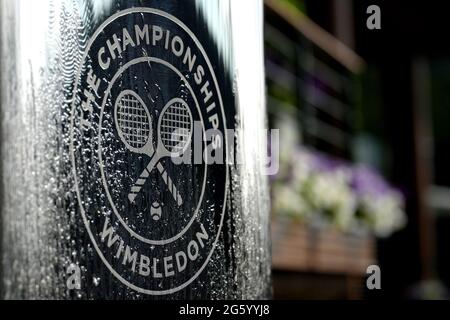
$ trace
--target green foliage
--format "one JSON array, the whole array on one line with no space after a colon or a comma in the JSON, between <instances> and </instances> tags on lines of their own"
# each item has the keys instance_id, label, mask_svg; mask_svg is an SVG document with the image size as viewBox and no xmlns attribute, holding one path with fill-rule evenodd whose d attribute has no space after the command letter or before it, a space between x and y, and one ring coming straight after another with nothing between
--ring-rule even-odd
<instances>
[{"instance_id":1,"label":"green foliage","mask_svg":"<svg viewBox=\"0 0 450 320\"><path fill-rule=\"evenodd\" d=\"M298 9L303 12L305 12L305 5L303 0L279 0L282 1L289 3L294 6Z\"/></svg>"}]
</instances>

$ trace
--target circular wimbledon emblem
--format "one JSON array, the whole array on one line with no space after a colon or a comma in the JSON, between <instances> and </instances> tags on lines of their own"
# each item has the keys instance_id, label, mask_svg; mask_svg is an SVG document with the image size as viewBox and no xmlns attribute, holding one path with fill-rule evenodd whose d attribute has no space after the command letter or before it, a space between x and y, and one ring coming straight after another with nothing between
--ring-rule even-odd
<instances>
[{"instance_id":1,"label":"circular wimbledon emblem","mask_svg":"<svg viewBox=\"0 0 450 320\"><path fill-rule=\"evenodd\" d=\"M199 276L208 264L218 239L223 222L228 174L225 160L220 163L206 161L205 154L221 150L226 157L227 142L225 131L226 125L222 98L213 67L205 51L192 31L178 19L166 12L149 8L131 8L117 13L106 20L95 32L88 43L78 71L71 110L70 147L76 191L81 215L95 250L107 268L123 284L139 292L154 295L170 294L185 288Z\"/></svg>"}]
</instances>

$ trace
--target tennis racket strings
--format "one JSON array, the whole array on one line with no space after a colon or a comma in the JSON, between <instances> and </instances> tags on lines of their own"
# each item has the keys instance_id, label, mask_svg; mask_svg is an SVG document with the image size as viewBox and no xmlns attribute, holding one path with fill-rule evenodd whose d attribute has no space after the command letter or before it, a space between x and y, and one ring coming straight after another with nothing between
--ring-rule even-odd
<instances>
[{"instance_id":1,"label":"tennis racket strings","mask_svg":"<svg viewBox=\"0 0 450 320\"><path fill-rule=\"evenodd\" d=\"M174 102L165 110L161 116L160 128L161 142L168 152L178 155L182 154L185 150L190 141L189 142L191 136L193 124L192 123L192 116L190 111L186 104L179 102Z\"/></svg>"},{"instance_id":2,"label":"tennis racket strings","mask_svg":"<svg viewBox=\"0 0 450 320\"><path fill-rule=\"evenodd\" d=\"M119 128L122 133L124 138L129 145L134 148L137 149L143 148L147 143L151 133L151 128L149 116L145 107L134 94L127 93L123 95L118 103L118 107L116 115Z\"/></svg>"}]
</instances>

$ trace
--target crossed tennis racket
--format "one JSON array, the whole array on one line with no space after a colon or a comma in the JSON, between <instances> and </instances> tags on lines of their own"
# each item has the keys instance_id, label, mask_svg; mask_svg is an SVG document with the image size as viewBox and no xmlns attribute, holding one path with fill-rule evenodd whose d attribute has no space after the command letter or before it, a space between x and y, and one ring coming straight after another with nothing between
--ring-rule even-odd
<instances>
[{"instance_id":1,"label":"crossed tennis racket","mask_svg":"<svg viewBox=\"0 0 450 320\"><path fill-rule=\"evenodd\" d=\"M191 111L185 101L180 98L174 98L167 103L162 110L159 116L157 130L158 139L156 149L154 148L152 136L152 125L150 113L147 107L139 95L135 92L131 90L124 90L119 95L116 101L114 109L116 126L120 138L128 150L134 153L140 154L144 154L150 157L150 161L132 187L128 195L129 201L133 203L154 168L158 170L174 199L179 206L183 203L180 193L160 161L163 157L178 157L182 156L190 144L193 128L193 123Z\"/></svg>"}]
</instances>

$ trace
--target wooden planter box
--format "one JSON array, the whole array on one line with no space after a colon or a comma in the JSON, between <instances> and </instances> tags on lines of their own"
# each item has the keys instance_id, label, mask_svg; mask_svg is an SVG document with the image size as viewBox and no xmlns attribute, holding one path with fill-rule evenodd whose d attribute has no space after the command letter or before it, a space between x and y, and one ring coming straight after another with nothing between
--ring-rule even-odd
<instances>
[{"instance_id":1,"label":"wooden planter box","mask_svg":"<svg viewBox=\"0 0 450 320\"><path fill-rule=\"evenodd\" d=\"M375 263L375 241L373 237L368 235L364 236L343 233L332 228L318 229L314 229L288 218L272 219L272 250L273 268L277 270L307 272L361 276L366 274L366 270L368 266Z\"/></svg>"}]
</instances>

